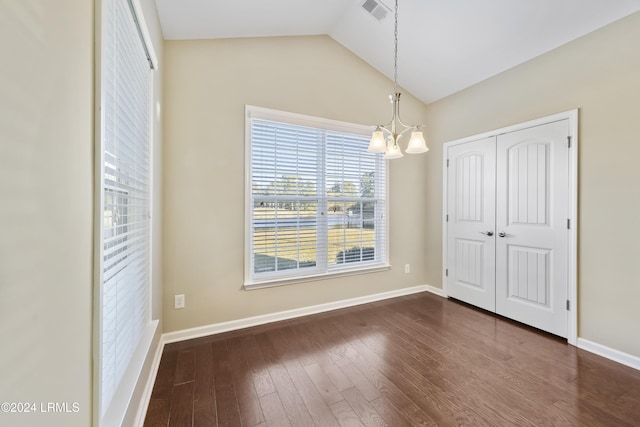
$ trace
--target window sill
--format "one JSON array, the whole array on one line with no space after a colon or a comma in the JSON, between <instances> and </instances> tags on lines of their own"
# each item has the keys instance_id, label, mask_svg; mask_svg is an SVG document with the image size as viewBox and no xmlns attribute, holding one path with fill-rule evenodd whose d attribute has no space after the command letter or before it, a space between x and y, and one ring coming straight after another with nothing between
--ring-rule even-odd
<instances>
[{"instance_id":1,"label":"window sill","mask_svg":"<svg viewBox=\"0 0 640 427\"><path fill-rule=\"evenodd\" d=\"M355 275L374 273L390 270L392 266L389 264L380 265L334 271L319 274L281 278L256 282L245 282L243 286L245 290L251 290L260 289L306 282L317 281Z\"/></svg>"}]
</instances>

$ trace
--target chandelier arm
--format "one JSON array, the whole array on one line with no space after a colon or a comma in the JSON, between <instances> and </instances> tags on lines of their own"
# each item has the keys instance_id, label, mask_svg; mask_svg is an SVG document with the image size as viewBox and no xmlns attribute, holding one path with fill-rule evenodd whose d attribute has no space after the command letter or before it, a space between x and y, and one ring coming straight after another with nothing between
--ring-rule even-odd
<instances>
[{"instance_id":1,"label":"chandelier arm","mask_svg":"<svg viewBox=\"0 0 640 427\"><path fill-rule=\"evenodd\" d=\"M398 134L398 139L407 132L410 131L412 131L418 127L416 126L409 126L411 127L406 127L406 129L405 129Z\"/></svg>"},{"instance_id":2,"label":"chandelier arm","mask_svg":"<svg viewBox=\"0 0 640 427\"><path fill-rule=\"evenodd\" d=\"M397 118L397 120L403 127L408 128L415 128L418 126L414 125L409 125L403 122L401 118L400 111L400 93L396 93L396 100L394 103L394 118Z\"/></svg>"},{"instance_id":3,"label":"chandelier arm","mask_svg":"<svg viewBox=\"0 0 640 427\"><path fill-rule=\"evenodd\" d=\"M400 115L398 113L397 118L398 121L403 127L408 128L414 127L412 125L408 125L404 123L401 119Z\"/></svg>"},{"instance_id":4,"label":"chandelier arm","mask_svg":"<svg viewBox=\"0 0 640 427\"><path fill-rule=\"evenodd\" d=\"M408 128L404 130L406 130L416 128L420 127L417 125L408 125L404 123L401 119L399 113L397 117L399 124L401 124L404 128Z\"/></svg>"},{"instance_id":5,"label":"chandelier arm","mask_svg":"<svg viewBox=\"0 0 640 427\"><path fill-rule=\"evenodd\" d=\"M403 129L398 133L397 133L399 129L397 125L395 133L390 127L391 123L388 124L384 126L380 125L379 130L383 131L389 134L401 134L408 130L414 129L418 129L420 127L417 125L405 125L404 123L398 122L395 124L398 125Z\"/></svg>"}]
</instances>

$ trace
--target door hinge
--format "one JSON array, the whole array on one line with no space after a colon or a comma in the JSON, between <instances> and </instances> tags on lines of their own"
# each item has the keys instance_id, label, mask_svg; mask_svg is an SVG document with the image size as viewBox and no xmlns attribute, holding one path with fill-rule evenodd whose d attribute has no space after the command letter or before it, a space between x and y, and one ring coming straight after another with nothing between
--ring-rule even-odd
<instances>
[{"instance_id":1,"label":"door hinge","mask_svg":"<svg viewBox=\"0 0 640 427\"><path fill-rule=\"evenodd\" d=\"M446 222L450 221L449 220L449 216L450 215L446 214Z\"/></svg>"},{"instance_id":2,"label":"door hinge","mask_svg":"<svg viewBox=\"0 0 640 427\"><path fill-rule=\"evenodd\" d=\"M572 137L571 136L567 136L568 146L568 148L571 148L571 141Z\"/></svg>"},{"instance_id":3,"label":"door hinge","mask_svg":"<svg viewBox=\"0 0 640 427\"><path fill-rule=\"evenodd\" d=\"M446 162L446 167L449 167L449 159L447 159Z\"/></svg>"},{"instance_id":4,"label":"door hinge","mask_svg":"<svg viewBox=\"0 0 640 427\"><path fill-rule=\"evenodd\" d=\"M570 300L566 300L566 310L569 311L570 311Z\"/></svg>"},{"instance_id":5,"label":"door hinge","mask_svg":"<svg viewBox=\"0 0 640 427\"><path fill-rule=\"evenodd\" d=\"M445 276L448 277L448 269L446 269L445 272Z\"/></svg>"},{"instance_id":6,"label":"door hinge","mask_svg":"<svg viewBox=\"0 0 640 427\"><path fill-rule=\"evenodd\" d=\"M571 229L571 225L569 217L567 220L567 229Z\"/></svg>"}]
</instances>

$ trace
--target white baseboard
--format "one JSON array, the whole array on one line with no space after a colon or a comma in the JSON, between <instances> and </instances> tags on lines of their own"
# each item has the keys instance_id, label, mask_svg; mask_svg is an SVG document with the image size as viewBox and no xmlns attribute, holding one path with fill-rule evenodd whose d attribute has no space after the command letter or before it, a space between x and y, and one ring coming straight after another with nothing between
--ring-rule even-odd
<instances>
[{"instance_id":1,"label":"white baseboard","mask_svg":"<svg viewBox=\"0 0 640 427\"><path fill-rule=\"evenodd\" d=\"M577 338L577 347L590 352L627 366L640 371L640 357L634 356L620 351L582 338Z\"/></svg>"},{"instance_id":2,"label":"white baseboard","mask_svg":"<svg viewBox=\"0 0 640 427\"><path fill-rule=\"evenodd\" d=\"M442 290L426 285L423 285L348 299L322 304L257 316L202 326L163 334L163 342L167 344L235 330L242 329L265 324L334 310L407 295L423 292L431 292L437 294Z\"/></svg>"},{"instance_id":3,"label":"white baseboard","mask_svg":"<svg viewBox=\"0 0 640 427\"><path fill-rule=\"evenodd\" d=\"M442 288L438 288L428 285L422 285L425 287L425 291L426 291L444 298L445 296L444 292Z\"/></svg>"}]
</instances>

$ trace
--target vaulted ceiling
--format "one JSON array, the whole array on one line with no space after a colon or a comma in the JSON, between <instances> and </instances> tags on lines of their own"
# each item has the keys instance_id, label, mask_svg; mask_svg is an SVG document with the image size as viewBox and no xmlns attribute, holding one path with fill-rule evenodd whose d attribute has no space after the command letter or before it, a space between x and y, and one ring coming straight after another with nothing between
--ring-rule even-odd
<instances>
[{"instance_id":1,"label":"vaulted ceiling","mask_svg":"<svg viewBox=\"0 0 640 427\"><path fill-rule=\"evenodd\" d=\"M470 86L604 26L627 15L640 11L640 0L399 0L399 35L398 84L427 104ZM156 0L161 24L165 39L204 39L327 34L388 77L393 80L394 0ZM375 16L387 15L380 20L368 11L372 5Z\"/></svg>"}]
</instances>

